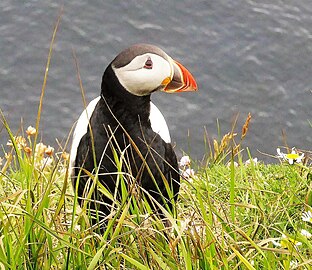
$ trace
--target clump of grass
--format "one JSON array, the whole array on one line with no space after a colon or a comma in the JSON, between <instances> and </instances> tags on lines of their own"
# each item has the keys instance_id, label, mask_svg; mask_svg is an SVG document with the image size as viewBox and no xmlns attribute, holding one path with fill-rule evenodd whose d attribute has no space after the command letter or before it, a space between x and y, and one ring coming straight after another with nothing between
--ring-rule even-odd
<instances>
[{"instance_id":1,"label":"clump of grass","mask_svg":"<svg viewBox=\"0 0 312 270\"><path fill-rule=\"evenodd\" d=\"M147 202L138 200L135 195L128 194L126 189L123 203L116 202L116 211L109 217L105 231L101 235L91 228L86 209L77 206L76 197L68 180L68 157L63 151L57 152L41 143L34 145L33 135L16 137L12 136L2 162L0 180L0 269L178 269L290 269L294 265L299 265L300 269L310 269L312 244L310 239L300 233L302 229L311 230L311 224L300 219L302 212L311 210L311 206L304 202L311 184L311 169L309 165L283 163L278 165L266 165L252 162L246 166L241 160L237 166L218 163L208 166L197 167L191 164L196 174L182 181L179 199L176 205L177 217L163 209L162 210L166 219L170 220L170 228L166 227L158 217L151 214L151 209Z\"/></svg>"},{"instance_id":2,"label":"clump of grass","mask_svg":"<svg viewBox=\"0 0 312 270\"><path fill-rule=\"evenodd\" d=\"M211 140L206 132L204 139L204 143L206 151L205 155L203 159L205 166L208 166L216 164L223 164L229 161L235 157L242 158L241 152L243 151L242 145L245 138L248 132L250 123L252 118L251 113L248 113L246 120L241 129L240 135L235 129L237 125L238 115L235 118L230 131L222 136L220 130L219 122L217 122L217 126L219 137L219 139L215 139Z\"/></svg>"},{"instance_id":3,"label":"clump of grass","mask_svg":"<svg viewBox=\"0 0 312 270\"><path fill-rule=\"evenodd\" d=\"M304 210L310 208L305 202L305 197L309 189L310 184L307 179L307 174L311 169L283 164L279 165L246 165L242 164L238 167L221 165L210 168L201 168L201 172L195 177L191 183L184 183L181 199L189 207L183 208L182 215L188 219L190 236L195 241L199 241L199 247L210 242L210 247L215 249L215 255L203 256L206 260L213 260L209 267L215 266L218 261L220 269L234 269L243 264L249 269L290 269L289 265L291 261L302 265L311 264L310 258L312 250L311 241L300 234L301 229L310 229L310 224L304 223L301 219L301 215ZM300 247L295 245L294 241L303 242ZM281 244L283 234L285 237L285 243ZM190 204L189 198L195 200ZM200 267L196 269L210 269ZM200 235L195 237L197 231ZM234 179L234 185L230 184Z\"/></svg>"}]
</instances>

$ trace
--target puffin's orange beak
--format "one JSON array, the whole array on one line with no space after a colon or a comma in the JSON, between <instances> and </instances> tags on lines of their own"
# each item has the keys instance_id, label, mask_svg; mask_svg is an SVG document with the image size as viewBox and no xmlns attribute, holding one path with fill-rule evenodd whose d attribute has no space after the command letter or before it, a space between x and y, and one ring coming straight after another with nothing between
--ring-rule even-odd
<instances>
[{"instance_id":1,"label":"puffin's orange beak","mask_svg":"<svg viewBox=\"0 0 312 270\"><path fill-rule=\"evenodd\" d=\"M183 65L176 61L172 61L173 71L173 75L171 79L167 77L168 81L163 91L170 93L181 92L193 91L197 91L197 84L193 76L192 75Z\"/></svg>"}]
</instances>

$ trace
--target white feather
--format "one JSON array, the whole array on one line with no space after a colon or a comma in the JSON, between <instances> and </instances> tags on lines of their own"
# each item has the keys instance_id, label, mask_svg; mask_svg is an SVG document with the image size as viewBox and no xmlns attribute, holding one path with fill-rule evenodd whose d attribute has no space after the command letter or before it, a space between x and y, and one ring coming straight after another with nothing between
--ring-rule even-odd
<instances>
[{"instance_id":1,"label":"white feather","mask_svg":"<svg viewBox=\"0 0 312 270\"><path fill-rule=\"evenodd\" d=\"M151 126L154 132L159 134L162 139L167 143L170 143L171 141L169 130L166 122L164 117L158 108L151 102L150 103L150 117Z\"/></svg>"},{"instance_id":2,"label":"white feather","mask_svg":"<svg viewBox=\"0 0 312 270\"><path fill-rule=\"evenodd\" d=\"M87 133L89 121L97 104L101 97L102 96L98 96L98 97L94 99L88 104L87 108L83 111L78 119L73 135L73 137L70 155L70 173L74 173L71 171L74 165L76 157L77 151L80 141L85 134Z\"/></svg>"}]
</instances>

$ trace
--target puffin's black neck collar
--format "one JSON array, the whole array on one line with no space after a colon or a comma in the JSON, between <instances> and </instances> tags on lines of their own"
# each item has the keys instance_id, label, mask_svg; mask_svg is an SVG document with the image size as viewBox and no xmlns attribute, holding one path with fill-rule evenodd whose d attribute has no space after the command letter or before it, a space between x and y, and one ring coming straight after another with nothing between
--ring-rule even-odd
<instances>
[{"instance_id":1,"label":"puffin's black neck collar","mask_svg":"<svg viewBox=\"0 0 312 270\"><path fill-rule=\"evenodd\" d=\"M150 112L150 95L142 96L137 96L132 94L125 89L120 83L112 69L110 64L105 71L102 78L101 91L101 96L106 102L114 114L118 111L122 105L129 114L136 116L137 115L140 117L141 121L145 119L148 120Z\"/></svg>"}]
</instances>

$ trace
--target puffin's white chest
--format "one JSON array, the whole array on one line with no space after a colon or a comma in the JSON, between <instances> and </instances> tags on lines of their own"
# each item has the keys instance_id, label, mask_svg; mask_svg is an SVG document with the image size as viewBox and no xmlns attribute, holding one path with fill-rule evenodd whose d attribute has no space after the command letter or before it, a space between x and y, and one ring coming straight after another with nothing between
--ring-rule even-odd
<instances>
[{"instance_id":1,"label":"puffin's white chest","mask_svg":"<svg viewBox=\"0 0 312 270\"><path fill-rule=\"evenodd\" d=\"M88 105L86 109L82 112L76 124L75 130L74 130L72 143L70 155L70 161L71 169L73 168L76 157L78 147L81 139L87 133L89 121L92 115L95 108L101 97L99 96L91 101ZM170 143L171 141L169 130L164 117L158 108L151 102L150 105L150 118L151 126L154 132L159 134L166 143Z\"/></svg>"}]
</instances>

